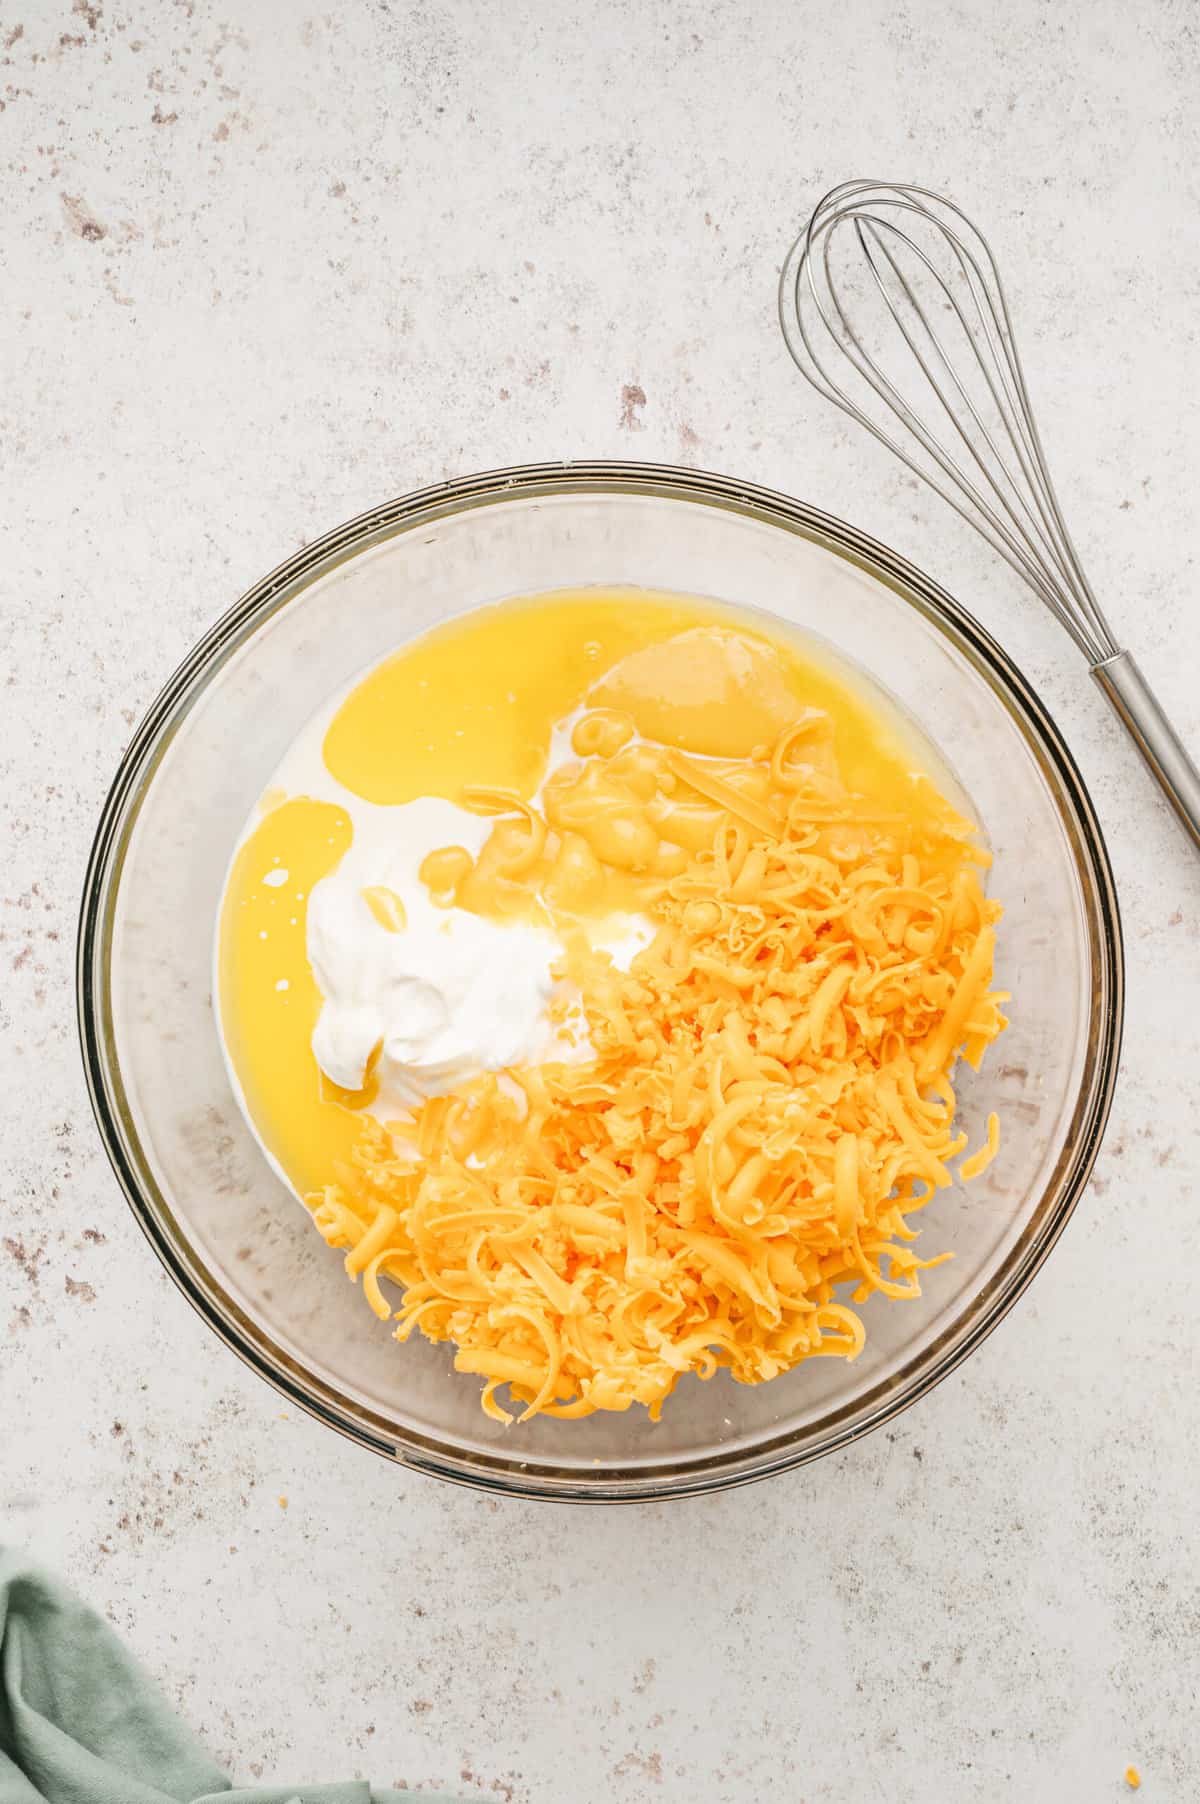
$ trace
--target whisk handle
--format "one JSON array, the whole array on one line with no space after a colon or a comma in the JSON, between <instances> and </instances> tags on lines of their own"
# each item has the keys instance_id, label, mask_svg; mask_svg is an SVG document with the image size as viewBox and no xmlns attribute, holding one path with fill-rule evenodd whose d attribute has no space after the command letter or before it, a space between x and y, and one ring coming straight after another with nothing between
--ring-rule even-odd
<instances>
[{"instance_id":1,"label":"whisk handle","mask_svg":"<svg viewBox=\"0 0 1200 1804\"><path fill-rule=\"evenodd\" d=\"M1200 773L1146 680L1133 656L1125 650L1093 666L1091 674L1140 750L1145 761L1196 846L1200 849Z\"/></svg>"}]
</instances>

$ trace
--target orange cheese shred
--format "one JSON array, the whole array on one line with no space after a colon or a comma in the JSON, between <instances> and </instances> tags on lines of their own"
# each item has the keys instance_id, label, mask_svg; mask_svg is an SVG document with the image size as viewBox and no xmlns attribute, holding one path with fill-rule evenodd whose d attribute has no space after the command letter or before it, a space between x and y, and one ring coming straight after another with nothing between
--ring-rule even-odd
<instances>
[{"instance_id":1,"label":"orange cheese shred","mask_svg":"<svg viewBox=\"0 0 1200 1804\"><path fill-rule=\"evenodd\" d=\"M874 1295L907 1300L920 1294L920 1274L947 1256L917 1257L911 1217L952 1181L966 1138L957 1129L951 1073L960 1054L976 1064L1006 1023L992 982L999 904L985 896L979 874L988 866L970 827L923 779L910 813L884 808L844 786L820 718L806 715L740 764L629 745L625 730L581 735L576 749L598 747L571 802L574 833L582 817L578 796L610 793L610 837L656 931L653 944L622 972L582 936L567 937L566 976L579 999L592 1056L477 1079L388 1128L367 1118L351 1165L308 1204L372 1306L404 1340L415 1332L455 1345L457 1370L483 1379L482 1407L493 1420L575 1418L637 1404L656 1414L681 1378L721 1371L748 1385L776 1378L807 1358L855 1358L867 1333L858 1306ZM502 871L509 895L526 886L532 906L544 904L563 836L514 795L480 788L468 800L508 822ZM989 1116L986 1143L960 1163L958 1175L976 1178L998 1153L999 1121ZM617 759L625 824L617 837L611 793L603 790L608 759ZM681 842L655 854L637 806Z\"/></svg>"}]
</instances>

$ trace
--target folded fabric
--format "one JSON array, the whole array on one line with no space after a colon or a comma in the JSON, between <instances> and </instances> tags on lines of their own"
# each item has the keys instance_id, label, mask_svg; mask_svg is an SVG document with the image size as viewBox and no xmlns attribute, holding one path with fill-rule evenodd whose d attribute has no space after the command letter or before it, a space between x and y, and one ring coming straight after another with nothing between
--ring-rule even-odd
<instances>
[{"instance_id":1,"label":"folded fabric","mask_svg":"<svg viewBox=\"0 0 1200 1804\"><path fill-rule=\"evenodd\" d=\"M60 1582L17 1551L0 1549L0 1804L380 1804L414 1804L413 1793L374 1788L365 1781L236 1789L170 1709L107 1622ZM421 1794L422 1804L462 1804L443 1795Z\"/></svg>"}]
</instances>

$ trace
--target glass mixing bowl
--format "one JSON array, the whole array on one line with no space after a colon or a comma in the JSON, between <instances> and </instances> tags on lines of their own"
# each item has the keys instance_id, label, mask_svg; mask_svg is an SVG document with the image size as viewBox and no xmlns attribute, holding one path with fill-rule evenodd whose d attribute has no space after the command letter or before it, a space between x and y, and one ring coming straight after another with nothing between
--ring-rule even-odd
<instances>
[{"instance_id":1,"label":"glass mixing bowl","mask_svg":"<svg viewBox=\"0 0 1200 1804\"><path fill-rule=\"evenodd\" d=\"M78 953L80 1027L93 1106L115 1171L145 1232L174 1279L213 1329L279 1391L352 1439L410 1467L498 1491L568 1500L629 1500L695 1493L761 1477L842 1447L911 1404L978 1344L1024 1289L1056 1240L1088 1178L1111 1101L1122 1020L1122 946L1111 872L1091 803L1053 723L1007 656L949 596L891 551L801 503L739 482L661 466L579 463L515 469L428 489L367 514L310 545L249 591L197 646L164 689L131 741L102 814L86 880ZM655 1426L639 1411L503 1428L480 1413L478 1381L452 1372L452 1347L394 1341L266 1163L232 1096L214 1024L210 976L214 920L232 845L279 756L319 704L361 668L447 615L516 594L596 583L674 590L761 608L825 640L890 692L944 755L974 803L994 850L993 892L1006 903L996 980L1013 993L1012 1024L977 1075L961 1070L963 1120L977 1145L989 1109L1002 1118L1002 1154L979 1181L941 1193L924 1219L928 1244L955 1257L927 1275L921 1301L868 1303L866 1349L856 1362L816 1359L763 1386L685 1380Z\"/></svg>"}]
</instances>

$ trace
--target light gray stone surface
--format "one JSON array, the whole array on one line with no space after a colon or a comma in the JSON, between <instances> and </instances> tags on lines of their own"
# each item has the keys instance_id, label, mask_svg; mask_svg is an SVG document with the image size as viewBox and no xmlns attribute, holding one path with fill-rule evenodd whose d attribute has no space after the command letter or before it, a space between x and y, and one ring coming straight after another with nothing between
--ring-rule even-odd
<instances>
[{"instance_id":1,"label":"light gray stone surface","mask_svg":"<svg viewBox=\"0 0 1200 1804\"><path fill-rule=\"evenodd\" d=\"M188 1718L239 1777L349 1774L537 1804L693 1800L1118 1800L1132 1759L1151 1801L1200 1796L1196 1730L1197 1258L1200 863L1165 814L1064 638L958 523L822 408L785 363L773 316L774 274L792 227L830 183L863 172L947 185L987 224L1002 255L1064 501L1099 588L1194 747L1198 744L1200 134L1197 12L1188 0L787 4L351 0L315 11L303 0L10 0L0 41L4 299L0 946L0 1360L0 1535L31 1542L108 1610ZM1021 661L1062 723L1103 815L1125 907L1130 1001L1122 1085L1095 1181L1048 1268L986 1347L887 1434L767 1487L686 1505L602 1513L502 1504L404 1475L292 1414L205 1331L157 1266L110 1178L84 1099L73 1026L72 933L91 825L132 725L202 627L283 554L365 506L449 473L582 453L684 461L771 483L851 518L943 578Z\"/></svg>"}]
</instances>

